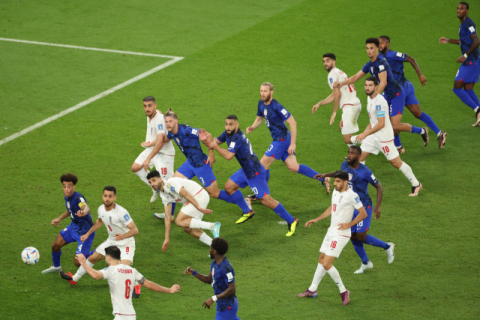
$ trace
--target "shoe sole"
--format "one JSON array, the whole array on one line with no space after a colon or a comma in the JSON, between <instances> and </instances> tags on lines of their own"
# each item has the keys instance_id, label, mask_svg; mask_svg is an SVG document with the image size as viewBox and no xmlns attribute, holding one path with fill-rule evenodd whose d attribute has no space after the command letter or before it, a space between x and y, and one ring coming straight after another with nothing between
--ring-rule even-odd
<instances>
[{"instance_id":1,"label":"shoe sole","mask_svg":"<svg viewBox=\"0 0 480 320\"><path fill-rule=\"evenodd\" d=\"M347 306L350 300L350 292L351 291L347 290L348 294L347 292L347 300L345 303L342 298L342 303L345 307L346 304Z\"/></svg>"},{"instance_id":2,"label":"shoe sole","mask_svg":"<svg viewBox=\"0 0 480 320\"><path fill-rule=\"evenodd\" d=\"M287 232L286 236L288 237L293 235L296 231L296 227L298 226L299 222L300 221L296 219L295 221L296 221L295 229L292 233L292 231Z\"/></svg>"},{"instance_id":3,"label":"shoe sole","mask_svg":"<svg viewBox=\"0 0 480 320\"><path fill-rule=\"evenodd\" d=\"M394 250L395 248L395 244L393 243L389 243L390 247L391 245L393 258L391 262L387 260L387 261L389 264L393 263L393 262L395 258Z\"/></svg>"},{"instance_id":4,"label":"shoe sole","mask_svg":"<svg viewBox=\"0 0 480 320\"><path fill-rule=\"evenodd\" d=\"M255 216L255 213L254 213L251 215L245 220L241 222L237 222L239 221L237 220L236 224L241 224L249 220Z\"/></svg>"},{"instance_id":5,"label":"shoe sole","mask_svg":"<svg viewBox=\"0 0 480 320\"><path fill-rule=\"evenodd\" d=\"M446 138L448 134L445 132L442 134L443 140L440 144L439 147L440 150L444 148L445 147L446 139Z\"/></svg>"},{"instance_id":6,"label":"shoe sole","mask_svg":"<svg viewBox=\"0 0 480 320\"><path fill-rule=\"evenodd\" d=\"M425 147L428 146L429 142L429 139L428 128L426 127L421 128L425 130L426 140L426 142L424 139L424 145ZM422 137L423 139L423 136Z\"/></svg>"},{"instance_id":7,"label":"shoe sole","mask_svg":"<svg viewBox=\"0 0 480 320\"><path fill-rule=\"evenodd\" d=\"M46 270L42 271L42 275L43 274L58 273L62 271L61 269L57 271L44 271Z\"/></svg>"},{"instance_id":8,"label":"shoe sole","mask_svg":"<svg viewBox=\"0 0 480 320\"><path fill-rule=\"evenodd\" d=\"M251 200L252 201L251 199L247 197L246 199L245 197L245 200L247 204L247 205L251 211L252 209L252 204Z\"/></svg>"}]
</instances>

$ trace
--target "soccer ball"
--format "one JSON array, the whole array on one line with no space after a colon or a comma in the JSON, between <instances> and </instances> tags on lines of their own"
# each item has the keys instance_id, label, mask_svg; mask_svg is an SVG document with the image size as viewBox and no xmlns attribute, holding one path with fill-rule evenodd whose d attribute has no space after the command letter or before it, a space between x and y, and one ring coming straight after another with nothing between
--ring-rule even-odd
<instances>
[{"instance_id":1,"label":"soccer ball","mask_svg":"<svg viewBox=\"0 0 480 320\"><path fill-rule=\"evenodd\" d=\"M22 252L21 257L23 262L28 265L32 265L36 264L39 260L40 256L39 252L36 248L32 247L26 247Z\"/></svg>"}]
</instances>

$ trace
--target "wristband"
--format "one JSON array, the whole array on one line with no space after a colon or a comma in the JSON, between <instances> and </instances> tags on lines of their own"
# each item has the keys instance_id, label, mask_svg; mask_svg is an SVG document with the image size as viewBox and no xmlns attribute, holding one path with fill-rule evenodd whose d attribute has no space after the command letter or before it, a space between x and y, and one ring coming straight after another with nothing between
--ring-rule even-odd
<instances>
[{"instance_id":1,"label":"wristband","mask_svg":"<svg viewBox=\"0 0 480 320\"><path fill-rule=\"evenodd\" d=\"M468 58L468 56L466 52L463 56L466 58Z\"/></svg>"},{"instance_id":2,"label":"wristband","mask_svg":"<svg viewBox=\"0 0 480 320\"><path fill-rule=\"evenodd\" d=\"M217 301L217 297L218 296L214 295L213 294L212 299L215 303Z\"/></svg>"},{"instance_id":3,"label":"wristband","mask_svg":"<svg viewBox=\"0 0 480 320\"><path fill-rule=\"evenodd\" d=\"M197 271L195 269L192 274L194 277L197 273Z\"/></svg>"}]
</instances>

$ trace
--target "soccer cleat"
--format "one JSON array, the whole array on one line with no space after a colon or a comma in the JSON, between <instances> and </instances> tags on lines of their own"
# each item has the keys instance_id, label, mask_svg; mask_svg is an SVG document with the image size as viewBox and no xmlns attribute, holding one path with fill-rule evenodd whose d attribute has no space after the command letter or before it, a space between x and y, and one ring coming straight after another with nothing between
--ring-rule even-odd
<instances>
[{"instance_id":1,"label":"soccer cleat","mask_svg":"<svg viewBox=\"0 0 480 320\"><path fill-rule=\"evenodd\" d=\"M245 200L247 204L247 206L248 206L251 211L252 209L252 205L251 201L253 201L248 197L246 197Z\"/></svg>"},{"instance_id":2,"label":"soccer cleat","mask_svg":"<svg viewBox=\"0 0 480 320\"><path fill-rule=\"evenodd\" d=\"M42 274L55 273L60 272L62 270L61 267L56 267L53 266L49 267L49 268L42 271Z\"/></svg>"},{"instance_id":3,"label":"soccer cleat","mask_svg":"<svg viewBox=\"0 0 480 320\"><path fill-rule=\"evenodd\" d=\"M288 224L288 228L289 230L286 235L288 237L292 236L295 233L297 225L299 224L299 220L295 218L294 222L292 224Z\"/></svg>"},{"instance_id":4,"label":"soccer cleat","mask_svg":"<svg viewBox=\"0 0 480 320\"><path fill-rule=\"evenodd\" d=\"M64 273L63 271L60 271L60 274L61 278L62 278L69 281L71 285L75 285L78 283L74 281L73 280L71 272Z\"/></svg>"},{"instance_id":5,"label":"soccer cleat","mask_svg":"<svg viewBox=\"0 0 480 320\"><path fill-rule=\"evenodd\" d=\"M141 293L141 286L143 285L138 284L140 285L134 286L134 290L132 296L132 298L139 298L139 297Z\"/></svg>"},{"instance_id":6,"label":"soccer cleat","mask_svg":"<svg viewBox=\"0 0 480 320\"><path fill-rule=\"evenodd\" d=\"M349 295L350 297L350 291L348 290L344 291L346 292L340 293L342 299L342 303L344 306L348 304L350 300Z\"/></svg>"},{"instance_id":7,"label":"soccer cleat","mask_svg":"<svg viewBox=\"0 0 480 320\"><path fill-rule=\"evenodd\" d=\"M331 186L330 177L325 177L323 182L322 180L322 185L325 187L327 195L329 195L331 191Z\"/></svg>"},{"instance_id":8,"label":"soccer cleat","mask_svg":"<svg viewBox=\"0 0 480 320\"><path fill-rule=\"evenodd\" d=\"M447 133L443 131L441 131L439 137L438 135L439 149L443 149L445 145L446 141Z\"/></svg>"},{"instance_id":9,"label":"soccer cleat","mask_svg":"<svg viewBox=\"0 0 480 320\"><path fill-rule=\"evenodd\" d=\"M215 222L214 227L212 231L214 238L218 238L220 236L220 232L221 224L220 222Z\"/></svg>"},{"instance_id":10,"label":"soccer cleat","mask_svg":"<svg viewBox=\"0 0 480 320\"><path fill-rule=\"evenodd\" d=\"M401 147L397 148L398 153L400 154L404 154L405 152L405 147L403 146L399 146Z\"/></svg>"},{"instance_id":11,"label":"soccer cleat","mask_svg":"<svg viewBox=\"0 0 480 320\"><path fill-rule=\"evenodd\" d=\"M478 109L476 113L476 122L471 126L476 127L480 127L480 109Z\"/></svg>"},{"instance_id":12,"label":"soccer cleat","mask_svg":"<svg viewBox=\"0 0 480 320\"><path fill-rule=\"evenodd\" d=\"M317 291L312 292L307 289L306 291L297 295L297 297L309 297L316 298L317 296Z\"/></svg>"},{"instance_id":13,"label":"soccer cleat","mask_svg":"<svg viewBox=\"0 0 480 320\"><path fill-rule=\"evenodd\" d=\"M154 190L153 189L153 194L150 200L150 203L152 203L156 201L159 197L159 193Z\"/></svg>"},{"instance_id":14,"label":"soccer cleat","mask_svg":"<svg viewBox=\"0 0 480 320\"><path fill-rule=\"evenodd\" d=\"M389 249L385 250L386 254L387 254L388 262L390 265L394 260L394 256L395 258L394 252L395 244L391 242L389 242L388 245L390 245Z\"/></svg>"},{"instance_id":15,"label":"soccer cleat","mask_svg":"<svg viewBox=\"0 0 480 320\"><path fill-rule=\"evenodd\" d=\"M424 146L428 146L429 140L428 129L427 127L423 127L424 132L421 136L423 140Z\"/></svg>"},{"instance_id":16,"label":"soccer cleat","mask_svg":"<svg viewBox=\"0 0 480 320\"><path fill-rule=\"evenodd\" d=\"M418 196L418 194L423 188L422 184L420 183L418 186L414 187L412 187L412 193L408 196L415 197L413 196Z\"/></svg>"},{"instance_id":17,"label":"soccer cleat","mask_svg":"<svg viewBox=\"0 0 480 320\"><path fill-rule=\"evenodd\" d=\"M373 263L370 261L369 260L367 264L364 264L362 263L360 268L353 273L356 274L360 274L364 273L364 271L368 269L372 269L373 267Z\"/></svg>"},{"instance_id":18,"label":"soccer cleat","mask_svg":"<svg viewBox=\"0 0 480 320\"><path fill-rule=\"evenodd\" d=\"M156 217L158 219L165 219L165 213L153 213L154 217ZM174 215L172 215L171 218L172 221L174 221Z\"/></svg>"},{"instance_id":19,"label":"soccer cleat","mask_svg":"<svg viewBox=\"0 0 480 320\"><path fill-rule=\"evenodd\" d=\"M256 214L252 211L249 211L251 212L242 215L241 218L236 221L236 224L240 224L243 223L248 220L254 217L255 215Z\"/></svg>"},{"instance_id":20,"label":"soccer cleat","mask_svg":"<svg viewBox=\"0 0 480 320\"><path fill-rule=\"evenodd\" d=\"M247 198L248 198L252 201L257 201L258 200L256 196L257 195L252 194L254 195L248 195Z\"/></svg>"}]
</instances>

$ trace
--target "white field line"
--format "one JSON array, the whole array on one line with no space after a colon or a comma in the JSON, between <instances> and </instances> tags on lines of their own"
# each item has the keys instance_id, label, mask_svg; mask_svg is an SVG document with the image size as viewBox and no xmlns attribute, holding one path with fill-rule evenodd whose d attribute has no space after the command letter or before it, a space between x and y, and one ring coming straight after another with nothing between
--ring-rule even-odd
<instances>
[{"instance_id":1,"label":"white field line","mask_svg":"<svg viewBox=\"0 0 480 320\"><path fill-rule=\"evenodd\" d=\"M27 133L53 121L61 117L79 109L95 101L108 95L129 85L177 62L183 59L183 57L179 57L132 52L83 47L64 45L43 43L39 42L28 41L12 39L0 38L0 40L26 43L33 44L47 45L79 49L110 52L138 55L166 58L171 58L172 60L155 67L143 73L120 84L107 90L76 105L59 113L33 125L4 139L0 140L0 146L21 136Z\"/></svg>"}]
</instances>

